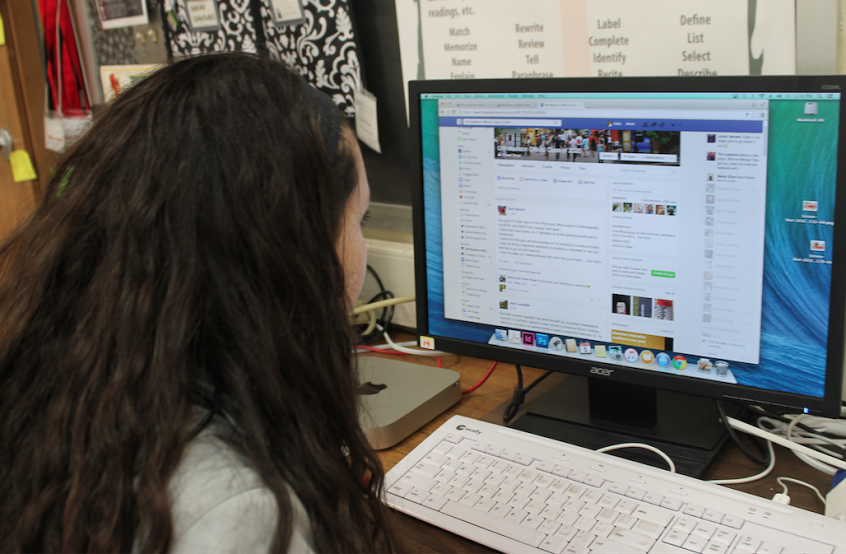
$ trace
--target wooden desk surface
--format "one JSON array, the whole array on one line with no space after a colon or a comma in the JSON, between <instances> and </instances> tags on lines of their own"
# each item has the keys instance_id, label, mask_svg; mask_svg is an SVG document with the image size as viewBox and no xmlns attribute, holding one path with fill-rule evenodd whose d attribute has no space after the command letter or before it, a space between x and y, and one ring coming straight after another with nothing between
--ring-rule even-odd
<instances>
[{"instance_id":1,"label":"wooden desk surface","mask_svg":"<svg viewBox=\"0 0 846 554\"><path fill-rule=\"evenodd\" d=\"M513 390L518 382L513 364L499 364L487 382L475 391L462 397L461 401L397 445L378 453L386 472L395 465L429 435L453 415L461 415L503 425L502 416L505 405L511 400ZM396 523L407 552L494 552L488 548L402 514L397 514ZM777 477L792 477L816 486L824 495L830 487L830 477L812 468L794 456L793 452L775 445L776 463L774 470L767 477L747 484L730 485L732 488L765 498L771 498L783 488L776 481ZM757 474L763 469L747 459L732 442L728 441L705 475L705 479L721 479L745 477ZM443 367L457 371L461 376L461 386L464 391L478 382L492 365L490 361L455 355L441 356ZM820 513L825 509L813 491L801 485L789 484L788 492L793 506ZM552 375L527 395L527 405L567 376ZM524 387L545 372L541 370L523 367ZM437 365L434 357L416 356L404 356L402 360L433 366ZM751 451L758 452L753 445Z\"/></svg>"}]
</instances>

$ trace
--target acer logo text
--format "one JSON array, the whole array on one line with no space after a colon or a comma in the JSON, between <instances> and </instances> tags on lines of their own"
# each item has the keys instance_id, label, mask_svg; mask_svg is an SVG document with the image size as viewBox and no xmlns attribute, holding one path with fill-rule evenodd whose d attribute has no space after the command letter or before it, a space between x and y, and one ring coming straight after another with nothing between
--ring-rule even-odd
<instances>
[{"instance_id":1,"label":"acer logo text","mask_svg":"<svg viewBox=\"0 0 846 554\"><path fill-rule=\"evenodd\" d=\"M592 367L590 371L591 375L592 374L603 376L610 376L613 372L615 370L610 369L594 367Z\"/></svg>"}]
</instances>

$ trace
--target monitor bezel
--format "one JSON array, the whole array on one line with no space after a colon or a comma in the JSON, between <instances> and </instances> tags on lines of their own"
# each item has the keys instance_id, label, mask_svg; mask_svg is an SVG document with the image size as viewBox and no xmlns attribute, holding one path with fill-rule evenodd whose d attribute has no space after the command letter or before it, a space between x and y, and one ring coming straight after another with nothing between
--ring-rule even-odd
<instances>
[{"instance_id":1,"label":"monitor bezel","mask_svg":"<svg viewBox=\"0 0 846 554\"><path fill-rule=\"evenodd\" d=\"M831 417L840 417L843 371L846 303L846 224L835 225L833 230L832 275L824 396L820 398L747 386L713 382L693 377L656 373L609 363L505 348L432 334L429 332L427 259L420 109L420 94L541 93L699 92L762 93L824 93L837 92L846 95L846 76L787 76L681 77L656 77L499 79L409 81L409 122L414 156L412 201L414 238L417 335L434 339L434 347L442 351L580 376L605 379L718 399L734 400L784 411L804 412ZM842 96L839 123L838 160L843 160L846 152L846 96ZM846 195L835 195L835 222L846 221ZM842 164L837 164L836 189L842 189L846 171ZM594 368L613 370L608 372L591 373Z\"/></svg>"}]
</instances>

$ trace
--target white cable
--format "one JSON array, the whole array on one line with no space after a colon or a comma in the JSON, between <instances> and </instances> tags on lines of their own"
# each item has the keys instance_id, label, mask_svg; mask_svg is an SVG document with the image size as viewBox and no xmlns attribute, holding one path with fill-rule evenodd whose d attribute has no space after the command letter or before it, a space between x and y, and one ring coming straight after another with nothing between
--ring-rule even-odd
<instances>
[{"instance_id":1,"label":"white cable","mask_svg":"<svg viewBox=\"0 0 846 554\"><path fill-rule=\"evenodd\" d=\"M391 340L387 333L382 333L388 345L393 349L399 352L403 352L408 354L428 356L434 356L447 355L448 353L439 351L423 350L405 348L396 343ZM377 330L383 331L383 327L377 324Z\"/></svg>"},{"instance_id":2,"label":"white cable","mask_svg":"<svg viewBox=\"0 0 846 554\"><path fill-rule=\"evenodd\" d=\"M793 453L801 460L815 469L832 476L836 473L837 469L822 462L809 457L802 453L795 451Z\"/></svg>"},{"instance_id":3,"label":"white cable","mask_svg":"<svg viewBox=\"0 0 846 554\"><path fill-rule=\"evenodd\" d=\"M822 502L825 507L826 503L826 499L824 497L816 487L806 482L791 478L787 477L779 477L775 480L780 484L781 484L784 490L784 494L787 494L788 486L782 481L785 481L801 485L809 488L813 490Z\"/></svg>"},{"instance_id":4,"label":"white cable","mask_svg":"<svg viewBox=\"0 0 846 554\"><path fill-rule=\"evenodd\" d=\"M833 457L825 455L818 451L790 441L785 438L770 432L763 430L728 416L727 421L735 429L751 434L793 450L804 453L806 455L838 468L846 469L846 461L837 459Z\"/></svg>"},{"instance_id":5,"label":"white cable","mask_svg":"<svg viewBox=\"0 0 846 554\"><path fill-rule=\"evenodd\" d=\"M675 473L676 469L675 464L669 456L659 449L651 445L642 443L624 443L620 444L612 445L598 449L595 451L602 453L625 448L639 448L651 451L659 455L668 463L670 473Z\"/></svg>"},{"instance_id":6,"label":"white cable","mask_svg":"<svg viewBox=\"0 0 846 554\"><path fill-rule=\"evenodd\" d=\"M758 480L768 475L773 470L775 463L775 455L772 442L768 441L767 446L770 453L770 462L767 468L758 474L749 477L734 479L710 480L708 482L720 485L735 484L742 484Z\"/></svg>"}]
</instances>

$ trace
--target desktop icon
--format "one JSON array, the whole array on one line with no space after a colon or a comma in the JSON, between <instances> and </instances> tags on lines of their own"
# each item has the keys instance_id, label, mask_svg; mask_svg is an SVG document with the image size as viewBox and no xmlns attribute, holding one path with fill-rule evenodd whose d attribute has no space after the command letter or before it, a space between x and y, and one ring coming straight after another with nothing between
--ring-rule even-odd
<instances>
[{"instance_id":1,"label":"desktop icon","mask_svg":"<svg viewBox=\"0 0 846 554\"><path fill-rule=\"evenodd\" d=\"M576 352L577 350L577 345L575 339L569 338L565 339L565 343L567 352Z\"/></svg>"},{"instance_id":2,"label":"desktop icon","mask_svg":"<svg viewBox=\"0 0 846 554\"><path fill-rule=\"evenodd\" d=\"M678 370L684 370L687 364L687 361L685 357L680 355L678 355L673 358L673 367Z\"/></svg>"},{"instance_id":3,"label":"desktop icon","mask_svg":"<svg viewBox=\"0 0 846 554\"><path fill-rule=\"evenodd\" d=\"M700 358L697 365L699 371L707 373L711 373L713 367L712 363L710 359L704 358Z\"/></svg>"},{"instance_id":4,"label":"desktop icon","mask_svg":"<svg viewBox=\"0 0 846 554\"><path fill-rule=\"evenodd\" d=\"M535 346L535 334L531 332L522 332L522 341L523 345L530 346Z\"/></svg>"},{"instance_id":5,"label":"desktop icon","mask_svg":"<svg viewBox=\"0 0 846 554\"><path fill-rule=\"evenodd\" d=\"M580 354L591 354L592 350L591 345L588 341L580 341L578 345L578 349Z\"/></svg>"},{"instance_id":6,"label":"desktop icon","mask_svg":"<svg viewBox=\"0 0 846 554\"><path fill-rule=\"evenodd\" d=\"M649 350L643 350L640 355L640 358L643 363L647 365L651 365L654 362L655 358L654 354Z\"/></svg>"},{"instance_id":7,"label":"desktop icon","mask_svg":"<svg viewBox=\"0 0 846 554\"><path fill-rule=\"evenodd\" d=\"M522 339L521 332L517 330L509 330L508 332L509 342L516 343L521 343Z\"/></svg>"},{"instance_id":8,"label":"desktop icon","mask_svg":"<svg viewBox=\"0 0 846 554\"><path fill-rule=\"evenodd\" d=\"M564 347L564 341L559 337L552 337L549 341L549 347L553 350L557 351L561 351Z\"/></svg>"},{"instance_id":9,"label":"desktop icon","mask_svg":"<svg viewBox=\"0 0 846 554\"><path fill-rule=\"evenodd\" d=\"M632 348L626 349L624 355L627 362L634 363L639 359L639 355L636 349Z\"/></svg>"},{"instance_id":10,"label":"desktop icon","mask_svg":"<svg viewBox=\"0 0 846 554\"><path fill-rule=\"evenodd\" d=\"M818 201L807 200L803 200L803 211L807 211L816 212L818 211Z\"/></svg>"},{"instance_id":11,"label":"desktop icon","mask_svg":"<svg viewBox=\"0 0 846 554\"><path fill-rule=\"evenodd\" d=\"M508 339L508 331L504 329L496 329L495 334L497 340L503 341L507 341Z\"/></svg>"},{"instance_id":12,"label":"desktop icon","mask_svg":"<svg viewBox=\"0 0 846 554\"><path fill-rule=\"evenodd\" d=\"M548 335L540 333L535 333L535 346L542 348L549 348L550 339Z\"/></svg>"},{"instance_id":13,"label":"desktop icon","mask_svg":"<svg viewBox=\"0 0 846 554\"><path fill-rule=\"evenodd\" d=\"M809 116L818 116L818 102L805 102L804 115Z\"/></svg>"},{"instance_id":14,"label":"desktop icon","mask_svg":"<svg viewBox=\"0 0 846 554\"><path fill-rule=\"evenodd\" d=\"M656 355L656 363L661 367L668 367L671 362L670 356L666 352L662 352Z\"/></svg>"},{"instance_id":15,"label":"desktop icon","mask_svg":"<svg viewBox=\"0 0 846 554\"><path fill-rule=\"evenodd\" d=\"M605 345L598 344L594 346L595 357L606 357L606 349Z\"/></svg>"},{"instance_id":16,"label":"desktop icon","mask_svg":"<svg viewBox=\"0 0 846 554\"><path fill-rule=\"evenodd\" d=\"M608 357L614 360L622 360L622 348L619 346L608 346L607 351L608 349Z\"/></svg>"}]
</instances>

